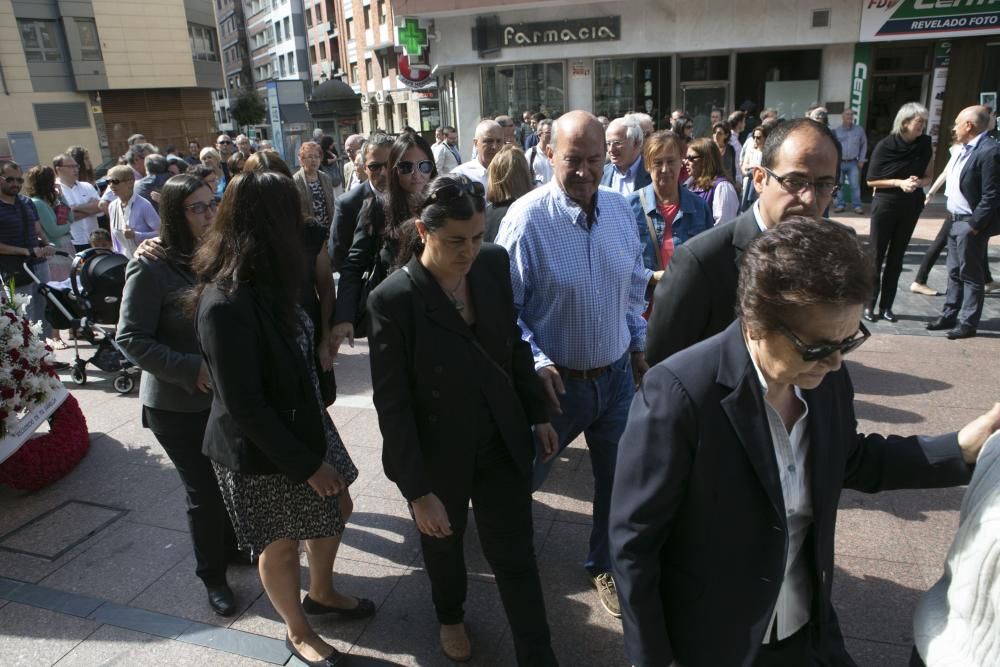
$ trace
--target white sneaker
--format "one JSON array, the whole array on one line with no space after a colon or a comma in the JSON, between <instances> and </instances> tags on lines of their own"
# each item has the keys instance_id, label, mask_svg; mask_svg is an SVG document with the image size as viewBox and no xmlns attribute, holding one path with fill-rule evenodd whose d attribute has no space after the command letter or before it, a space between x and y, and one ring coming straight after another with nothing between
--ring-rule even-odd
<instances>
[{"instance_id":1,"label":"white sneaker","mask_svg":"<svg viewBox=\"0 0 1000 667\"><path fill-rule=\"evenodd\" d=\"M606 572L598 575L593 578L594 583L597 590L599 600L604 609L610 614L617 618L621 618L620 605L614 580L610 572Z\"/></svg>"}]
</instances>

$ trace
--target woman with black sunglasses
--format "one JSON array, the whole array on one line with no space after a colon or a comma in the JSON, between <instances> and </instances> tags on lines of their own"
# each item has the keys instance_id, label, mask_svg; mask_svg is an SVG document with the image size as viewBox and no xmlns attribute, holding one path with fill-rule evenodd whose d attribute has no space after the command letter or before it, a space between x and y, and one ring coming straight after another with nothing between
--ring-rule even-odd
<instances>
[{"instance_id":1,"label":"woman with black sunglasses","mask_svg":"<svg viewBox=\"0 0 1000 667\"><path fill-rule=\"evenodd\" d=\"M351 247L341 268L332 334L334 347L338 349L346 338L353 347L354 336L363 337L368 333L368 318L366 303L368 295L395 268L400 245L400 231L403 224L415 214L417 204L422 201L427 184L437 176L432 149L426 141L411 128L406 128L393 144L389 155L386 194L384 198L372 197L363 204Z\"/></svg>"},{"instance_id":2,"label":"woman with black sunglasses","mask_svg":"<svg viewBox=\"0 0 1000 667\"><path fill-rule=\"evenodd\" d=\"M536 455L549 459L557 450L557 436L548 421L543 390L534 369L531 351L517 327L506 250L483 242L486 215L482 184L464 177L445 176L436 180L408 232L400 257L401 267L372 293L368 305L371 316L370 348L375 405L383 438L383 463L386 476L395 482L410 505L418 530L440 629L441 650L453 661L469 660L472 649L464 623L466 584L463 538L471 499L483 552L493 570L510 627L519 665L555 665L533 546L531 471Z\"/></svg>"},{"instance_id":3,"label":"woman with black sunglasses","mask_svg":"<svg viewBox=\"0 0 1000 667\"><path fill-rule=\"evenodd\" d=\"M741 255L736 321L723 332L670 357L647 372L633 402L619 449L610 514L610 539L615 581L621 604L627 664L738 665L851 665L831 602L838 500L845 487L869 493L887 489L940 487L966 484L983 441L1000 423L1000 404L959 432L934 438L859 434L854 408L854 389L842 359L869 337L860 321L873 284L872 263L860 239L847 227L794 216L757 237Z\"/></svg>"}]
</instances>

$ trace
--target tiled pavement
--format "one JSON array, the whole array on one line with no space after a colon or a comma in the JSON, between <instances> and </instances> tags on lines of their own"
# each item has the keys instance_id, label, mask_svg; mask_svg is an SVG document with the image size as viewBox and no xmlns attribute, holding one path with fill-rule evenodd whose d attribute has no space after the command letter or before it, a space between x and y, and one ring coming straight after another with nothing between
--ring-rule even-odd
<instances>
[{"instance_id":1,"label":"tiled pavement","mask_svg":"<svg viewBox=\"0 0 1000 667\"><path fill-rule=\"evenodd\" d=\"M226 620L209 613L200 584L195 580L181 484L160 446L140 424L137 398L118 396L99 372L88 386L72 389L88 417L93 448L77 469L52 487L29 495L0 487L0 665L252 665L283 664L290 658L282 643L282 628L252 568L232 568L230 578L241 606L238 616ZM371 406L366 349L361 345L343 355L337 368L341 397L331 412L362 474L352 489L356 508L336 565L337 583L346 591L374 599L380 609L374 619L344 623L322 622L320 632L351 655L350 665L446 665L435 643L436 630L415 530L396 488L381 474L377 420ZM838 531L835 602L851 652L862 666L905 665L910 650L912 609L920 594L937 579L955 527L963 489L843 495ZM852 356L850 364L857 390L857 411L862 429L907 434L953 430L1000 398L1000 296L990 296L981 337L957 343L926 335L921 323L933 316L941 300L913 295L906 291L922 250L919 238L932 239L939 223L930 209L909 253L895 312L905 318L897 325L875 324L873 339ZM578 442L566 451L543 490L536 495L536 543L556 652L564 666L623 665L620 624L602 612L579 565L589 534L590 468L585 448ZM496 590L478 545L473 524L466 548L470 574L467 616L479 665L513 665L512 648ZM935 269L930 284L943 288L941 269ZM866 220L843 218L866 234Z\"/></svg>"}]
</instances>

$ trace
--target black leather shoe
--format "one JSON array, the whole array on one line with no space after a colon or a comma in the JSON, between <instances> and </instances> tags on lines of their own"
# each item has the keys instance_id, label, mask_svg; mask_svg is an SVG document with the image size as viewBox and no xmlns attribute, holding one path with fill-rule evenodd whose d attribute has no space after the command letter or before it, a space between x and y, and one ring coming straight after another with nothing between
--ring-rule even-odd
<instances>
[{"instance_id":1,"label":"black leather shoe","mask_svg":"<svg viewBox=\"0 0 1000 667\"><path fill-rule=\"evenodd\" d=\"M227 617L235 614L237 609L236 607L234 594L228 584L221 584L217 585L206 585L207 594L209 603L215 613L221 616Z\"/></svg>"},{"instance_id":2,"label":"black leather shoe","mask_svg":"<svg viewBox=\"0 0 1000 667\"><path fill-rule=\"evenodd\" d=\"M335 648L332 653L322 660L316 661L310 661L303 657L295 648L290 639L286 635L285 645L287 650L296 658L309 667L335 667L344 664L343 655L338 651Z\"/></svg>"},{"instance_id":3,"label":"black leather shoe","mask_svg":"<svg viewBox=\"0 0 1000 667\"><path fill-rule=\"evenodd\" d=\"M882 311L882 318L889 322L894 323L898 322L898 318L894 314L891 309L886 309Z\"/></svg>"},{"instance_id":4,"label":"black leather shoe","mask_svg":"<svg viewBox=\"0 0 1000 667\"><path fill-rule=\"evenodd\" d=\"M874 311L870 308L865 308L863 312L863 318L870 322L876 322L880 319L880 315L878 311Z\"/></svg>"},{"instance_id":5,"label":"black leather shoe","mask_svg":"<svg viewBox=\"0 0 1000 667\"><path fill-rule=\"evenodd\" d=\"M952 329L956 324L956 320L947 318L940 317L934 320L933 320L926 325L926 329L930 331L942 331Z\"/></svg>"},{"instance_id":6,"label":"black leather shoe","mask_svg":"<svg viewBox=\"0 0 1000 667\"><path fill-rule=\"evenodd\" d=\"M976 334L976 329L968 325L960 324L948 331L946 335L949 340L964 339L974 337Z\"/></svg>"},{"instance_id":7,"label":"black leather shoe","mask_svg":"<svg viewBox=\"0 0 1000 667\"><path fill-rule=\"evenodd\" d=\"M357 598L357 605L352 608L343 608L327 606L314 600L307 594L303 601L303 608L306 614L313 615L334 615L346 619L354 619L365 618L374 615L376 611L376 607L371 600L363 598Z\"/></svg>"}]
</instances>

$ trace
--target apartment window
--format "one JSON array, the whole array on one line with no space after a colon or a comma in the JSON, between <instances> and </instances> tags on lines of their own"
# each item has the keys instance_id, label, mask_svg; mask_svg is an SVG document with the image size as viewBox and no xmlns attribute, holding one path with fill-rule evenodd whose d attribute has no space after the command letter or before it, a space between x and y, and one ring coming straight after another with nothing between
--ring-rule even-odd
<instances>
[{"instance_id":1,"label":"apartment window","mask_svg":"<svg viewBox=\"0 0 1000 667\"><path fill-rule=\"evenodd\" d=\"M351 63L351 79L354 83L359 81L359 69L357 63Z\"/></svg>"},{"instance_id":2,"label":"apartment window","mask_svg":"<svg viewBox=\"0 0 1000 667\"><path fill-rule=\"evenodd\" d=\"M285 55L279 55L279 77L285 77L286 73L285 59Z\"/></svg>"},{"instance_id":3,"label":"apartment window","mask_svg":"<svg viewBox=\"0 0 1000 667\"><path fill-rule=\"evenodd\" d=\"M354 39L354 27L353 18L347 18L345 21L346 30L346 34L348 39Z\"/></svg>"},{"instance_id":4,"label":"apartment window","mask_svg":"<svg viewBox=\"0 0 1000 667\"><path fill-rule=\"evenodd\" d=\"M377 55L378 63L380 71L382 77L388 76L389 72L387 59L384 53L380 51Z\"/></svg>"},{"instance_id":5,"label":"apartment window","mask_svg":"<svg viewBox=\"0 0 1000 667\"><path fill-rule=\"evenodd\" d=\"M102 60L102 54L95 21L91 18L75 18L74 21L81 47L81 58L85 61L98 61Z\"/></svg>"},{"instance_id":6,"label":"apartment window","mask_svg":"<svg viewBox=\"0 0 1000 667\"><path fill-rule=\"evenodd\" d=\"M283 21L285 39L292 39L293 35L290 23L290 18L286 17Z\"/></svg>"},{"instance_id":7,"label":"apartment window","mask_svg":"<svg viewBox=\"0 0 1000 667\"><path fill-rule=\"evenodd\" d=\"M319 43L319 52L321 61L325 61L327 58L327 49L325 40Z\"/></svg>"},{"instance_id":8,"label":"apartment window","mask_svg":"<svg viewBox=\"0 0 1000 667\"><path fill-rule=\"evenodd\" d=\"M370 12L371 8L363 8L362 12L364 19L365 30L370 30L371 28Z\"/></svg>"},{"instance_id":9,"label":"apartment window","mask_svg":"<svg viewBox=\"0 0 1000 667\"><path fill-rule=\"evenodd\" d=\"M372 59L368 57L365 61L365 65L366 79L370 81L374 79L372 64Z\"/></svg>"},{"instance_id":10,"label":"apartment window","mask_svg":"<svg viewBox=\"0 0 1000 667\"><path fill-rule=\"evenodd\" d=\"M189 36L193 59L203 61L218 62L218 56L215 30L211 27L190 23L188 24Z\"/></svg>"},{"instance_id":11,"label":"apartment window","mask_svg":"<svg viewBox=\"0 0 1000 667\"><path fill-rule=\"evenodd\" d=\"M289 53L287 56L288 70L290 76L296 74L296 69L294 53Z\"/></svg>"},{"instance_id":12,"label":"apartment window","mask_svg":"<svg viewBox=\"0 0 1000 667\"><path fill-rule=\"evenodd\" d=\"M308 28L313 25L312 12L312 8L305 8L305 22Z\"/></svg>"},{"instance_id":13,"label":"apartment window","mask_svg":"<svg viewBox=\"0 0 1000 667\"><path fill-rule=\"evenodd\" d=\"M18 22L27 62L62 62L66 59L61 46L61 37L58 30L58 25L56 21L52 21L28 19L20 19Z\"/></svg>"},{"instance_id":14,"label":"apartment window","mask_svg":"<svg viewBox=\"0 0 1000 667\"><path fill-rule=\"evenodd\" d=\"M322 15L322 6L319 2L315 6L314 14L316 18L317 23L323 22Z\"/></svg>"},{"instance_id":15,"label":"apartment window","mask_svg":"<svg viewBox=\"0 0 1000 667\"><path fill-rule=\"evenodd\" d=\"M275 42L282 42L281 23L276 21L273 25L273 28L275 36Z\"/></svg>"}]
</instances>

